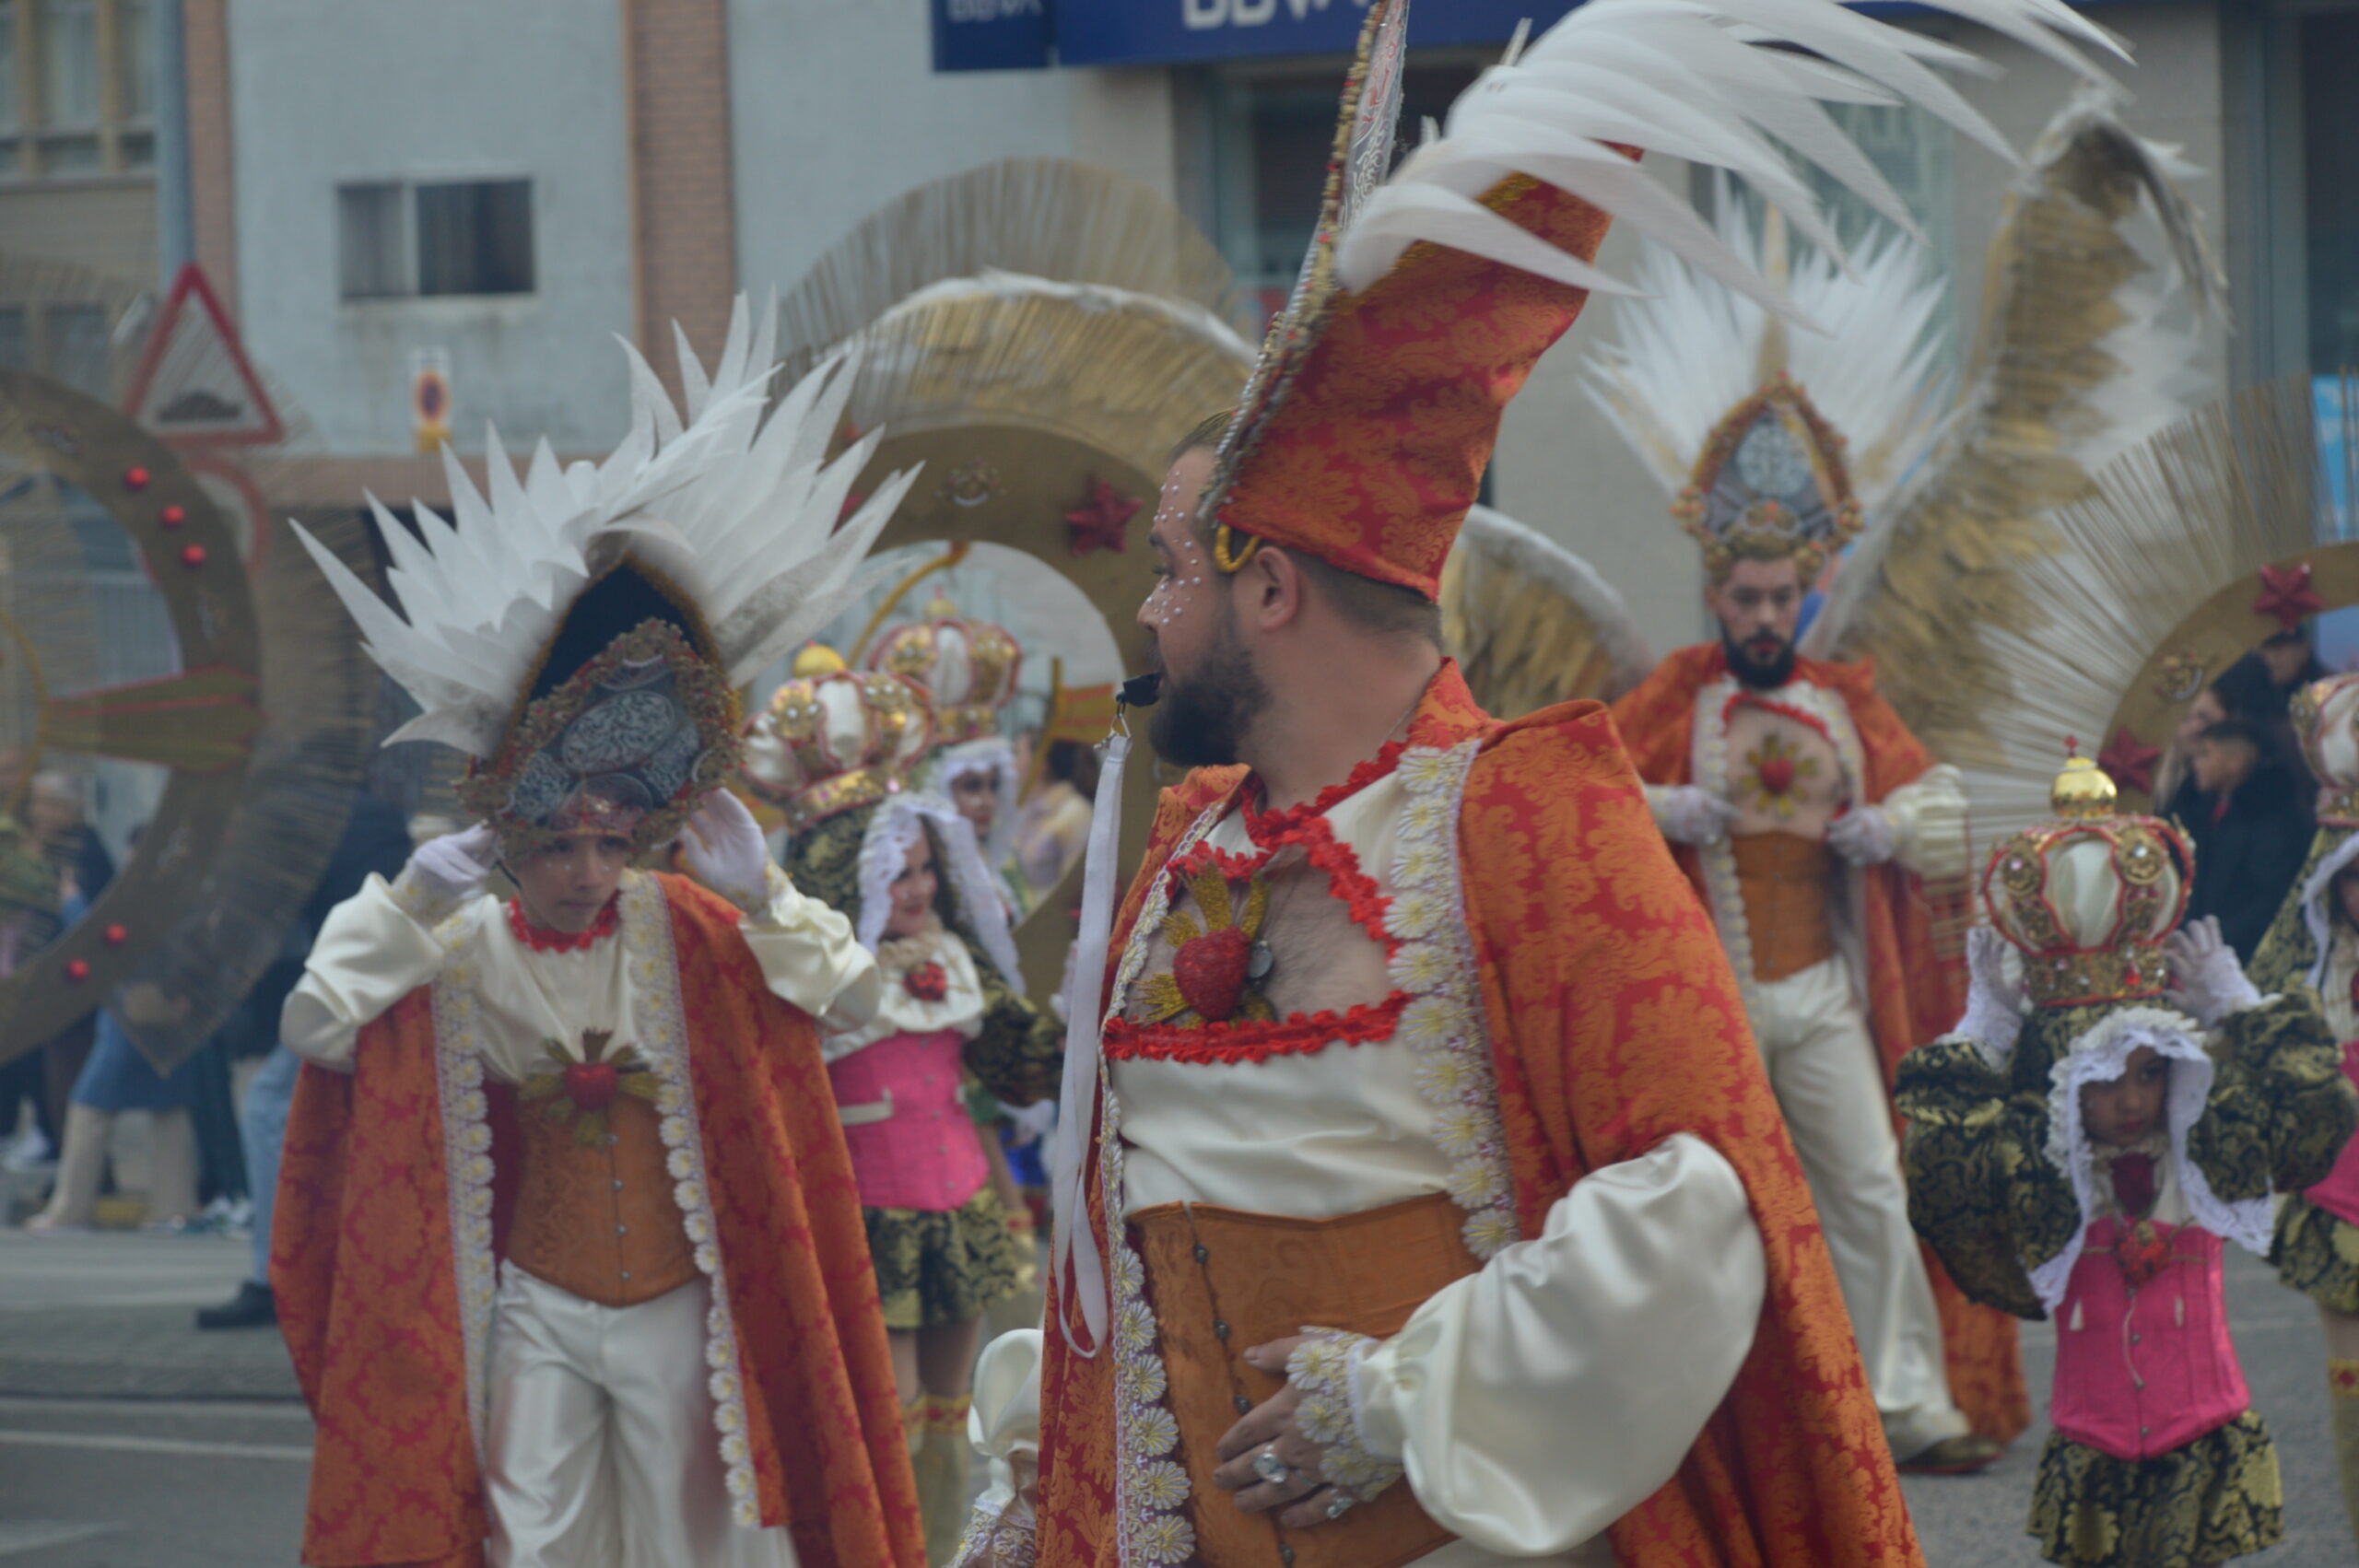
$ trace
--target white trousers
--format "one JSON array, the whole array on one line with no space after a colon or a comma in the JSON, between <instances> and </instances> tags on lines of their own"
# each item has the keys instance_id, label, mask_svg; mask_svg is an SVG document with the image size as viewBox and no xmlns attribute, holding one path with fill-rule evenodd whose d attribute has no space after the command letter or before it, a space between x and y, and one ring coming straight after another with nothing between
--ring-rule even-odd
<instances>
[{"instance_id":1,"label":"white trousers","mask_svg":"<svg viewBox=\"0 0 2359 1568\"><path fill-rule=\"evenodd\" d=\"M1888 1442L1895 1457L1904 1459L1970 1428L1949 1394L1937 1308L1907 1209L1896 1140L1878 1053L1844 959L1838 955L1775 982L1755 982L1752 1024L1818 1211Z\"/></svg>"},{"instance_id":2,"label":"white trousers","mask_svg":"<svg viewBox=\"0 0 2359 1568\"><path fill-rule=\"evenodd\" d=\"M510 1267L504 1266L491 1344L487 1489L492 1529L489 1560L492 1568L795 1568L788 1532L735 1526L720 1454L704 1357L710 1287L701 1278L652 1301L626 1308L601 1307Z\"/></svg>"}]
</instances>

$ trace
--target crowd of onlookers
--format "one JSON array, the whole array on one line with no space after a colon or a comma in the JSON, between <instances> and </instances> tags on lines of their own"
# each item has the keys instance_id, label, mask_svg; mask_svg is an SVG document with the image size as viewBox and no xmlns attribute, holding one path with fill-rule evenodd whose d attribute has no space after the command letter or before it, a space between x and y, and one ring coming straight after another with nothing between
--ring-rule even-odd
<instances>
[{"instance_id":1,"label":"crowd of onlookers","mask_svg":"<svg viewBox=\"0 0 2359 1568\"><path fill-rule=\"evenodd\" d=\"M2306 860L2315 826L2316 784L2295 737L2288 708L2300 686L2327 673L2306 632L2296 629L2274 635L2204 686L2190 699L2157 771L2154 795L2159 811L2179 822L2195 849L2195 873L2188 919L2214 916L2239 958L2248 963Z\"/></svg>"}]
</instances>

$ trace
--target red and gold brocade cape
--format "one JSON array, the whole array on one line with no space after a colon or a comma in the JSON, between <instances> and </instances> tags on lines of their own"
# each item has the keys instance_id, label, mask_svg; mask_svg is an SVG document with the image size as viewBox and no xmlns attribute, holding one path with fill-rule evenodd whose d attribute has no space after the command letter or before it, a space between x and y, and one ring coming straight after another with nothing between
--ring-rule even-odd
<instances>
[{"instance_id":1,"label":"red and gold brocade cape","mask_svg":"<svg viewBox=\"0 0 2359 1568\"><path fill-rule=\"evenodd\" d=\"M1640 1156L1677 1132L1701 1137L1731 1162L1746 1187L1764 1245L1768 1290L1755 1342L1735 1384L1674 1478L1611 1528L1624 1568L1840 1568L1922 1562L1813 1208L1721 950L1701 907L1674 868L1602 706L1574 702L1503 725L1477 708L1454 664L1445 663L1411 723L1411 745L1445 747L1483 737L1467 781L1458 832L1465 902L1483 974L1485 1015L1521 1235L1540 1235L1549 1210L1587 1172ZM1115 1562L1114 1354L1086 1359L1070 1351L1052 1316L1045 1339L1038 1548L1039 1568L1105 1568ZM1118 915L1109 959L1121 952L1151 883L1180 838L1206 808L1233 805L1245 774L1231 768L1201 770L1163 795L1142 870ZM1087 1220L1105 1235L1105 1205L1093 1135ZM1645 1411L1610 1411L1600 1420L1644 1420Z\"/></svg>"},{"instance_id":2,"label":"red and gold brocade cape","mask_svg":"<svg viewBox=\"0 0 2359 1568\"><path fill-rule=\"evenodd\" d=\"M1964 960L1937 954L1931 931L1934 903L1920 879L1895 862L1864 869L1860 934L1867 965L1867 1009L1889 1096L1902 1055L1954 1029L1964 1005ZM1966 1300L1929 1248L1923 1252L1940 1311L1951 1393L1978 1433L2010 1443L2029 1425L2030 1407L2013 1318ZM1650 785L1692 783L1694 726L1700 692L1729 673L1723 647L1712 642L1677 649L1613 707L1612 716L1640 777ZM1795 678L1840 695L1860 740L1866 800L1875 802L1922 776L1937 761L1875 690L1872 662L1843 663L1799 660ZM1700 895L1704 892L1703 864L1694 847L1681 845L1672 853Z\"/></svg>"},{"instance_id":3,"label":"red and gold brocade cape","mask_svg":"<svg viewBox=\"0 0 2359 1568\"><path fill-rule=\"evenodd\" d=\"M801 1568L923 1568L923 1539L858 1194L811 1018L770 993L729 904L684 879L657 878L668 910L708 1189L738 1350L757 1498L763 1525L788 1527ZM285 1335L318 1428L302 1562L326 1568L384 1564L480 1568L487 1519L469 1408L431 985L362 1029L350 1074L304 1067L283 1153L270 1270ZM495 1174L515 1144L513 1091L487 1084ZM513 1188L494 1175L493 1251L499 1252Z\"/></svg>"}]
</instances>

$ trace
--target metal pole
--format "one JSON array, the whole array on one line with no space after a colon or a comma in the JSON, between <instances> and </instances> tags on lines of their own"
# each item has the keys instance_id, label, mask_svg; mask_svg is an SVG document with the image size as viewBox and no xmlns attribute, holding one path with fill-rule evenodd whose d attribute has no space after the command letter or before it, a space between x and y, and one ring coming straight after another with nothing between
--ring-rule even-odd
<instances>
[{"instance_id":1,"label":"metal pole","mask_svg":"<svg viewBox=\"0 0 2359 1568\"><path fill-rule=\"evenodd\" d=\"M161 285L168 289L182 267L195 259L190 157L183 0L155 0L155 156L158 199L158 249Z\"/></svg>"}]
</instances>

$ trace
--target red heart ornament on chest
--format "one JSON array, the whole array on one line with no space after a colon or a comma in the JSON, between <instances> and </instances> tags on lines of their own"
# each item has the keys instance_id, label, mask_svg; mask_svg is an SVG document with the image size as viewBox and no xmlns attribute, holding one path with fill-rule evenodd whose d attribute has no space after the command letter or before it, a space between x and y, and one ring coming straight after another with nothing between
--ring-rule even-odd
<instances>
[{"instance_id":1,"label":"red heart ornament on chest","mask_svg":"<svg viewBox=\"0 0 2359 1568\"><path fill-rule=\"evenodd\" d=\"M1225 1022L1236 1013L1240 1004L1251 954L1251 940L1241 928L1231 926L1201 934L1184 942L1174 954L1173 977L1187 1006L1208 1022Z\"/></svg>"},{"instance_id":2,"label":"red heart ornament on chest","mask_svg":"<svg viewBox=\"0 0 2359 1568\"><path fill-rule=\"evenodd\" d=\"M1765 790L1771 795L1784 795L1790 790L1796 778L1796 764L1792 758L1780 755L1765 758L1758 766L1758 778Z\"/></svg>"},{"instance_id":3,"label":"red heart ornament on chest","mask_svg":"<svg viewBox=\"0 0 2359 1568\"><path fill-rule=\"evenodd\" d=\"M2170 1240L2153 1221L2142 1221L2125 1232L2118 1244L2117 1258L2126 1281L2132 1290L2143 1288L2171 1262Z\"/></svg>"},{"instance_id":4,"label":"red heart ornament on chest","mask_svg":"<svg viewBox=\"0 0 2359 1568\"><path fill-rule=\"evenodd\" d=\"M906 972L902 980L904 988L913 998L924 1002L938 1002L946 995L948 985L946 971L939 963L928 961Z\"/></svg>"},{"instance_id":5,"label":"red heart ornament on chest","mask_svg":"<svg viewBox=\"0 0 2359 1568\"><path fill-rule=\"evenodd\" d=\"M598 1111L605 1108L614 1101L619 1087L619 1071L612 1062L571 1063L564 1071L564 1084L567 1094L576 1106L584 1111Z\"/></svg>"}]
</instances>

